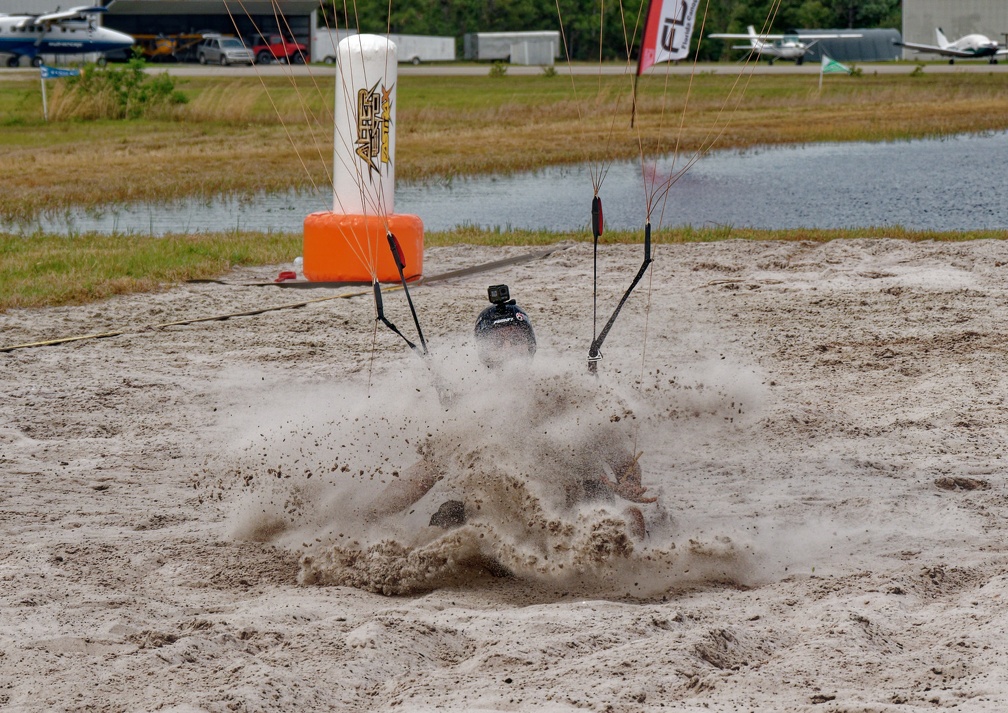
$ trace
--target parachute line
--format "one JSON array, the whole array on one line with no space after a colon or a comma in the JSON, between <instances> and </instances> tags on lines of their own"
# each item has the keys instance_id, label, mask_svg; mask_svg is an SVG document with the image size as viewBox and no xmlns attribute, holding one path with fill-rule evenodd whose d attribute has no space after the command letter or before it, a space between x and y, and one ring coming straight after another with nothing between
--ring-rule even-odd
<instances>
[{"instance_id":1,"label":"parachute line","mask_svg":"<svg viewBox=\"0 0 1008 713\"><path fill-rule=\"evenodd\" d=\"M379 321L400 337L413 351L418 351L417 346L406 337L385 315L383 305L380 283L376 280L373 283L374 297L377 315L376 322Z\"/></svg>"},{"instance_id":2,"label":"parachute line","mask_svg":"<svg viewBox=\"0 0 1008 713\"><path fill-rule=\"evenodd\" d=\"M295 142L285 121L254 61L253 67L259 80L282 127L302 167L316 194L318 194L318 188ZM241 39L241 33L238 27L237 22L226 0L224 1L224 7L239 39ZM257 33L262 34L259 28L252 19L242 0L238 0L239 5ZM293 73L290 78L293 82Z\"/></svg>"},{"instance_id":3,"label":"parachute line","mask_svg":"<svg viewBox=\"0 0 1008 713\"><path fill-rule=\"evenodd\" d=\"M638 52L637 70L630 83L631 105L630 129L635 130L643 185L644 211L644 260L601 332L597 332L598 286L598 247L602 232L600 188L609 166L604 157L598 160L599 167L590 165L593 196L591 222L593 237L593 338L589 353L589 370L595 374L602 345L620 312L653 260L651 241L652 224L661 227L671 188L701 157L711 150L726 131L752 79L754 51L750 51L743 69L736 77L698 145L681 164L679 160L686 133L686 115L690 108L699 60L695 50L672 147L670 172L666 177L648 167L648 155L661 156L664 152L666 115L672 84L672 72L665 71L656 127L648 128L640 112L646 104L638 90L646 84L639 77L653 65L656 58L673 59L689 49L684 42L675 50L671 44L663 49L657 46L659 27L666 4L659 0L639 4L633 35L628 37L626 12L622 0L618 5L627 51L627 67L632 64L634 43L642 26L647 40L642 39ZM684 2L674 7L675 19L665 18L689 30L692 37L693 19L700 3ZM763 24L764 34L774 21L782 0L772 0ZM702 42L710 7L710 0L704 0L697 45ZM605 8L602 2L599 33L600 45L604 37L603 24ZM599 99L602 95L601 66L604 56L600 46ZM614 123L605 140L606 146L615 139ZM653 277L649 284L646 310L649 314ZM645 141L645 135L654 135L654 141ZM579 107L579 122L585 121ZM560 0L556 0L558 15L560 14ZM653 51L645 58L645 50L649 48ZM613 121L618 111L618 96ZM647 337L647 318L645 324L645 342Z\"/></svg>"},{"instance_id":4,"label":"parachute line","mask_svg":"<svg viewBox=\"0 0 1008 713\"><path fill-rule=\"evenodd\" d=\"M401 247L397 239L392 232L387 232L387 239L400 277L400 281L404 290L417 333L422 347L421 356L427 355L428 351L427 345L420 326L416 310L413 303L404 274L405 263Z\"/></svg>"},{"instance_id":5,"label":"parachute line","mask_svg":"<svg viewBox=\"0 0 1008 713\"><path fill-rule=\"evenodd\" d=\"M597 363L602 358L601 347L624 305L652 262L651 249L651 225L649 221L645 226L644 249L644 257L641 265L632 282L617 305L603 329L593 341L589 350L588 361L590 373L596 373Z\"/></svg>"}]
</instances>

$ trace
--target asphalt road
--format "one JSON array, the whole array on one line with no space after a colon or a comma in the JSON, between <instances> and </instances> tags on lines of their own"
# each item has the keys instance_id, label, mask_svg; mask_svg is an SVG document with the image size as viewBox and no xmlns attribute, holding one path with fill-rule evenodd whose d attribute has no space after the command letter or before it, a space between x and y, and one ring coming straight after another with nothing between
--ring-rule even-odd
<instances>
[{"instance_id":1,"label":"asphalt road","mask_svg":"<svg viewBox=\"0 0 1008 713\"><path fill-rule=\"evenodd\" d=\"M272 65L249 67L210 67L186 64L182 65L164 65L170 74L178 76L207 76L219 73L273 76L303 75L332 71L332 67ZM466 63L452 64L443 63L417 66L406 64L399 65L398 72L400 76L477 76L490 74L490 65ZM648 74L689 75L694 69L698 73L737 74L746 67L741 63L710 63L696 64L685 62L654 67ZM609 75L632 74L634 69L621 64L575 64L557 63L555 69L558 75L583 75L602 74ZM923 70L928 73L967 72L989 72L1008 73L1008 62L993 65L986 62L928 63ZM762 62L749 68L756 74L766 75L785 74L802 74L817 75L820 71L819 63L796 65L790 62L777 62L772 65ZM856 65L866 74L908 74L918 66L912 62L882 62ZM543 68L539 66L507 65L507 74L519 76L542 74Z\"/></svg>"},{"instance_id":2,"label":"asphalt road","mask_svg":"<svg viewBox=\"0 0 1008 713\"><path fill-rule=\"evenodd\" d=\"M204 66L196 64L165 64L152 66L146 71L154 73L167 72L173 76L295 76L322 75L334 71L333 67L321 65L284 65L278 64L250 66ZM459 63L455 64L441 63L415 66L404 63L398 67L399 76L477 76L490 74L490 64ZM703 63L695 65L686 62L676 64L656 65L648 74L687 75L691 73L736 74L746 68L742 63ZM953 64L938 62L924 64L924 73L953 73L976 72L1008 74L1008 62L990 64L985 61L966 61ZM573 64L559 63L554 67L558 75L585 75L600 74L609 75L632 74L634 70L623 65ZM771 66L765 61L749 68L754 74L767 75L799 74L816 75L821 70L818 63L807 63L800 66L790 62L777 62ZM919 64L913 62L853 63L866 74L907 74L913 72ZM543 68L538 66L507 65L507 74L517 76L537 75L543 73ZM37 70L29 68L0 68L0 77L26 76L37 77Z\"/></svg>"}]
</instances>

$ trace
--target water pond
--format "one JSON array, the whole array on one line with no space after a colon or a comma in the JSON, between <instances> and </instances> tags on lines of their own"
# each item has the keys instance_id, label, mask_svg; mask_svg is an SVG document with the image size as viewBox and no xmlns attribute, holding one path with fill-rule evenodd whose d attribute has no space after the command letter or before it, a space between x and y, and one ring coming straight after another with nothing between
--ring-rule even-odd
<instances>
[{"instance_id":1,"label":"water pond","mask_svg":"<svg viewBox=\"0 0 1008 713\"><path fill-rule=\"evenodd\" d=\"M995 133L887 143L832 143L741 151L716 151L702 158L675 184L661 214L655 213L653 223L665 226L747 226L772 229L797 228L846 228L897 225L912 229L959 230L1008 228L1008 192L1002 188L1008 162L1008 133ZM552 168L528 173L396 186L396 212L418 214L429 232L467 224L490 228L577 230L588 226L591 185L587 166ZM72 212L3 228L20 232L42 230L63 233L93 231L161 235L169 232L247 229L300 232L305 214L330 207L329 195L290 193L260 196L252 200L194 200L168 205L138 204L94 212ZM636 161L612 164L602 188L607 228L640 228L644 218L644 195L640 166ZM672 159L662 159L648 169L668 174Z\"/></svg>"}]
</instances>

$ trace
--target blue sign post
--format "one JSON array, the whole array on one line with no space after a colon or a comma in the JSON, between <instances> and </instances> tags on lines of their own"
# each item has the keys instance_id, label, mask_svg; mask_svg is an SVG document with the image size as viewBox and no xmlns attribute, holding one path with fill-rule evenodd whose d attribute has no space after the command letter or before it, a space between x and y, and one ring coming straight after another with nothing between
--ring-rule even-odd
<instances>
[{"instance_id":1,"label":"blue sign post","mask_svg":"<svg viewBox=\"0 0 1008 713\"><path fill-rule=\"evenodd\" d=\"M75 68L68 69L52 67L42 64L40 70L44 115L44 119L48 121L47 106L46 85L45 80L48 79L75 76L79 76L80 70Z\"/></svg>"}]
</instances>

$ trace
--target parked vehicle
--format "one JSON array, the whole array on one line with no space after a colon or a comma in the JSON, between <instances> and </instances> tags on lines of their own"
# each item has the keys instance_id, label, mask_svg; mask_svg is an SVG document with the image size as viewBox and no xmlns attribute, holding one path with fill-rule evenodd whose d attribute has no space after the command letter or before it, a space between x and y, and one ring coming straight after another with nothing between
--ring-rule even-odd
<instances>
[{"instance_id":1,"label":"parked vehicle","mask_svg":"<svg viewBox=\"0 0 1008 713\"><path fill-rule=\"evenodd\" d=\"M180 61L193 54L193 49L203 41L204 34L184 34L167 35L137 34L133 35L145 59L150 62L159 62Z\"/></svg>"},{"instance_id":2,"label":"parked vehicle","mask_svg":"<svg viewBox=\"0 0 1008 713\"><path fill-rule=\"evenodd\" d=\"M397 34L389 34L389 39L396 44L398 52L398 59L400 63L408 62L414 65L431 61L452 61L456 59L456 45L454 37L440 36L428 36Z\"/></svg>"},{"instance_id":3,"label":"parked vehicle","mask_svg":"<svg viewBox=\"0 0 1008 713\"><path fill-rule=\"evenodd\" d=\"M439 61L452 61L456 59L455 42L453 37L390 34L386 36L396 45L399 63L411 63L415 65L422 62ZM330 65L336 61L338 43L348 36L352 36L357 31L335 30L320 27L313 35L313 57Z\"/></svg>"},{"instance_id":4,"label":"parked vehicle","mask_svg":"<svg viewBox=\"0 0 1008 713\"><path fill-rule=\"evenodd\" d=\"M346 37L358 34L356 30L351 30L341 29L339 30L324 28L325 27L314 30L312 38L312 56L316 58L316 61L321 61L327 64L334 64L336 60L337 48L340 41Z\"/></svg>"},{"instance_id":5,"label":"parked vehicle","mask_svg":"<svg viewBox=\"0 0 1008 713\"><path fill-rule=\"evenodd\" d=\"M233 37L210 36L205 38L197 47L197 59L200 64L217 63L224 66L236 63L242 63L252 65L254 56L251 50L238 39Z\"/></svg>"},{"instance_id":6,"label":"parked vehicle","mask_svg":"<svg viewBox=\"0 0 1008 713\"><path fill-rule=\"evenodd\" d=\"M518 65L527 65L552 66L557 58L561 57L560 33L556 31L523 31L521 32L490 32L468 33L463 36L464 50L464 58L468 60L484 61L489 60L506 61Z\"/></svg>"},{"instance_id":7,"label":"parked vehicle","mask_svg":"<svg viewBox=\"0 0 1008 713\"><path fill-rule=\"evenodd\" d=\"M282 35L276 34L258 37L252 48L252 52L256 62L261 64L265 64L276 61L292 64L303 64L308 60L309 52L307 45L293 41L287 41Z\"/></svg>"}]
</instances>

